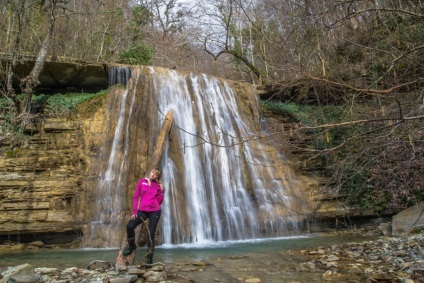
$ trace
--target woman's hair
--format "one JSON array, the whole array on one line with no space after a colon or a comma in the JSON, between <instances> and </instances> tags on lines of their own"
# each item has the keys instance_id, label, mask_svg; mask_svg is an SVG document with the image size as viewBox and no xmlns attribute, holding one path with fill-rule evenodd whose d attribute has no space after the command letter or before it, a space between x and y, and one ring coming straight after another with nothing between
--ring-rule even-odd
<instances>
[{"instance_id":1,"label":"woman's hair","mask_svg":"<svg viewBox=\"0 0 424 283\"><path fill-rule=\"evenodd\" d=\"M150 171L153 172L157 173L158 177L159 180L161 177L161 171L157 168L155 168Z\"/></svg>"}]
</instances>

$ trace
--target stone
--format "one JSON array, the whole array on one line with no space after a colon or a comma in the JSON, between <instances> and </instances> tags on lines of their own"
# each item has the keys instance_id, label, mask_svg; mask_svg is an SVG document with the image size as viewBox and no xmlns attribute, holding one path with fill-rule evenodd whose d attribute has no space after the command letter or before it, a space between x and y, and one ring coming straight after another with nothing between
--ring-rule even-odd
<instances>
[{"instance_id":1,"label":"stone","mask_svg":"<svg viewBox=\"0 0 424 283\"><path fill-rule=\"evenodd\" d=\"M45 244L41 241L35 241L28 244L31 245L39 247L43 247Z\"/></svg>"},{"instance_id":2,"label":"stone","mask_svg":"<svg viewBox=\"0 0 424 283\"><path fill-rule=\"evenodd\" d=\"M48 268L44 267L42 268L35 268L34 271L39 274L43 275L47 274L48 275L56 275L60 274L61 271L59 269L55 268Z\"/></svg>"},{"instance_id":3,"label":"stone","mask_svg":"<svg viewBox=\"0 0 424 283\"><path fill-rule=\"evenodd\" d=\"M352 266L347 272L351 274L362 274L362 270L357 266Z\"/></svg>"},{"instance_id":4,"label":"stone","mask_svg":"<svg viewBox=\"0 0 424 283\"><path fill-rule=\"evenodd\" d=\"M386 273L372 273L371 275L370 273L368 277L372 280L377 281L389 281L393 280L393 276L390 275Z\"/></svg>"},{"instance_id":5,"label":"stone","mask_svg":"<svg viewBox=\"0 0 424 283\"><path fill-rule=\"evenodd\" d=\"M197 262L193 262L193 266L207 266L208 264L209 263L198 261Z\"/></svg>"},{"instance_id":6,"label":"stone","mask_svg":"<svg viewBox=\"0 0 424 283\"><path fill-rule=\"evenodd\" d=\"M308 250L302 250L301 249L300 254L304 255L308 253Z\"/></svg>"},{"instance_id":7,"label":"stone","mask_svg":"<svg viewBox=\"0 0 424 283\"><path fill-rule=\"evenodd\" d=\"M159 282L167 279L166 274L165 272L159 272L149 271L144 274L144 277L148 283Z\"/></svg>"},{"instance_id":8,"label":"stone","mask_svg":"<svg viewBox=\"0 0 424 283\"><path fill-rule=\"evenodd\" d=\"M19 275L34 275L34 269L31 265L27 264L21 264L23 265L16 266L9 269L1 273L2 278L3 276L3 281L6 282L12 277L10 276Z\"/></svg>"},{"instance_id":9,"label":"stone","mask_svg":"<svg viewBox=\"0 0 424 283\"><path fill-rule=\"evenodd\" d=\"M330 280L334 278L337 278L342 276L341 274L335 271L330 270L326 270L328 271L324 272L322 276L324 280Z\"/></svg>"},{"instance_id":10,"label":"stone","mask_svg":"<svg viewBox=\"0 0 424 283\"><path fill-rule=\"evenodd\" d=\"M134 282L138 280L138 275L126 275L125 277L129 278L130 280L130 282Z\"/></svg>"},{"instance_id":11,"label":"stone","mask_svg":"<svg viewBox=\"0 0 424 283\"><path fill-rule=\"evenodd\" d=\"M395 215L392 219L392 225L393 235L397 236L408 233L415 229L420 228L420 227L424 229L424 202L415 205L406 209Z\"/></svg>"},{"instance_id":12,"label":"stone","mask_svg":"<svg viewBox=\"0 0 424 283\"><path fill-rule=\"evenodd\" d=\"M129 269L125 266L117 266L117 269L120 271L126 271Z\"/></svg>"},{"instance_id":13,"label":"stone","mask_svg":"<svg viewBox=\"0 0 424 283\"><path fill-rule=\"evenodd\" d=\"M380 227L384 236L391 236L392 234L392 224L390 223L380 223Z\"/></svg>"},{"instance_id":14,"label":"stone","mask_svg":"<svg viewBox=\"0 0 424 283\"><path fill-rule=\"evenodd\" d=\"M330 255L325 259L328 261L336 261L340 260L340 258L334 255Z\"/></svg>"},{"instance_id":15,"label":"stone","mask_svg":"<svg viewBox=\"0 0 424 283\"><path fill-rule=\"evenodd\" d=\"M37 282L37 277L35 275L31 274L22 275L16 274L17 275L12 275L10 278L11 281L15 283L33 283Z\"/></svg>"},{"instance_id":16,"label":"stone","mask_svg":"<svg viewBox=\"0 0 424 283\"><path fill-rule=\"evenodd\" d=\"M157 265L153 265L150 270L153 271L154 271L158 272L163 271L165 270L165 266L156 264Z\"/></svg>"},{"instance_id":17,"label":"stone","mask_svg":"<svg viewBox=\"0 0 424 283\"><path fill-rule=\"evenodd\" d=\"M16 244L9 246L9 249L12 250L21 250L25 247L24 246L23 244Z\"/></svg>"},{"instance_id":18,"label":"stone","mask_svg":"<svg viewBox=\"0 0 424 283\"><path fill-rule=\"evenodd\" d=\"M112 283L128 283L132 282L130 277L117 277L115 278L109 278L109 282Z\"/></svg>"},{"instance_id":19,"label":"stone","mask_svg":"<svg viewBox=\"0 0 424 283\"><path fill-rule=\"evenodd\" d=\"M141 269L135 268L131 269L128 272L128 274L132 275L136 275L139 276L143 275L146 271Z\"/></svg>"},{"instance_id":20,"label":"stone","mask_svg":"<svg viewBox=\"0 0 424 283\"><path fill-rule=\"evenodd\" d=\"M252 277L245 279L244 282L249 283L257 283L261 282L261 279L255 277Z\"/></svg>"},{"instance_id":21,"label":"stone","mask_svg":"<svg viewBox=\"0 0 424 283\"><path fill-rule=\"evenodd\" d=\"M327 268L337 267L338 266L337 263L333 262L326 262L325 265L326 269Z\"/></svg>"},{"instance_id":22,"label":"stone","mask_svg":"<svg viewBox=\"0 0 424 283\"><path fill-rule=\"evenodd\" d=\"M302 263L299 265L299 269L302 271L311 270L315 270L316 268L316 266L314 262L310 261L308 262Z\"/></svg>"}]
</instances>

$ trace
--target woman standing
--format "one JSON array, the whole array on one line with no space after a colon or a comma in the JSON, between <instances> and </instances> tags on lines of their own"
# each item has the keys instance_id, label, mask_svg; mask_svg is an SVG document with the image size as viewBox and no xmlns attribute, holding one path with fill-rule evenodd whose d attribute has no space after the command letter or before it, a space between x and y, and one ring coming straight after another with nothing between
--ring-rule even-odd
<instances>
[{"instance_id":1,"label":"woman standing","mask_svg":"<svg viewBox=\"0 0 424 283\"><path fill-rule=\"evenodd\" d=\"M148 178L140 179L135 189L133 200L132 214L130 220L127 225L127 233L128 247L123 251L123 255L126 256L130 255L136 248L135 239L135 233L134 231L137 226L149 219L148 230L148 234L149 238L147 243L149 250L146 256L146 267L152 267L153 259L155 239L154 239L156 230L161 214L161 206L164 196L164 187L160 180L161 174L160 170L154 168L150 173Z\"/></svg>"}]
</instances>

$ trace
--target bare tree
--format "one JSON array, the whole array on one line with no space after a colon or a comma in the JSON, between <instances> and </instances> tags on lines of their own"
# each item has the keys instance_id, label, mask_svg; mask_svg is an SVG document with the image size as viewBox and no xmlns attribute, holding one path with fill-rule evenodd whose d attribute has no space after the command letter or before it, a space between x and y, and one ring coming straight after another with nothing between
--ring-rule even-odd
<instances>
[{"instance_id":1,"label":"bare tree","mask_svg":"<svg viewBox=\"0 0 424 283\"><path fill-rule=\"evenodd\" d=\"M11 56L6 65L6 95L14 101L21 122L25 124L27 121L27 117L30 112L31 100L34 88L39 84L38 78L43 68L49 49L54 30L57 15L56 14L59 9L64 9L68 1L64 0L34 1L24 0L18 1L7 1L6 5L10 10L12 19L16 19L16 24L9 24L10 29L7 33L14 34L13 43L11 40ZM12 80L14 76L14 69L21 55L21 49L23 32L31 22L31 18L27 16L36 9L40 9L40 13L45 13L48 25L42 41L39 48L35 63L30 73L25 77L20 79L20 85L23 95L22 99L17 96L12 84Z\"/></svg>"},{"instance_id":2,"label":"bare tree","mask_svg":"<svg viewBox=\"0 0 424 283\"><path fill-rule=\"evenodd\" d=\"M246 4L236 0L215 0L213 1L202 2L200 10L202 14L198 21L199 25L203 27L203 32L199 36L198 40L202 43L204 51L213 57L215 61L221 56L225 54L229 55L235 59L235 65L241 67L240 63L247 68L249 73L254 73L256 82L260 85L262 84L262 76L261 71L255 64L253 50L253 44L251 34L252 29L251 24L246 20L244 6ZM239 70L243 71L243 67Z\"/></svg>"}]
</instances>

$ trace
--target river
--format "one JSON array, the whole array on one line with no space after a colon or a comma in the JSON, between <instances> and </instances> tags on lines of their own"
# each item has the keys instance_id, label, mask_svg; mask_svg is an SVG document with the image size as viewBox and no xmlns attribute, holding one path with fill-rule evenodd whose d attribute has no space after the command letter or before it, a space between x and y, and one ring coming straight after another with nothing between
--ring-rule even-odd
<instances>
[{"instance_id":1,"label":"river","mask_svg":"<svg viewBox=\"0 0 424 283\"><path fill-rule=\"evenodd\" d=\"M312 249L322 246L337 245L352 242L368 241L377 238L373 236L360 236L356 235L342 236L333 236L317 234L311 234L302 236L240 241L208 242L194 244L168 245L157 246L155 253L154 262L164 263L169 271L197 282L239 282L240 278L260 278L262 282L322 282L322 272L305 272L298 271L299 260L287 253L290 250ZM117 249L39 249L35 250L26 250L3 253L0 259L0 269L27 263L37 267L55 267L61 269L72 267L87 268L90 262L97 260L115 262L117 255ZM137 255L135 261L135 265L144 263L145 246L137 249ZM207 266L194 268L191 264L198 261L205 262Z\"/></svg>"}]
</instances>

